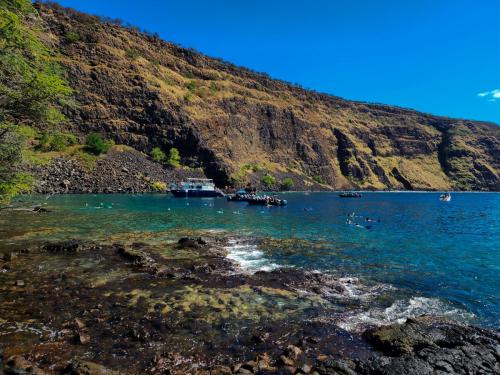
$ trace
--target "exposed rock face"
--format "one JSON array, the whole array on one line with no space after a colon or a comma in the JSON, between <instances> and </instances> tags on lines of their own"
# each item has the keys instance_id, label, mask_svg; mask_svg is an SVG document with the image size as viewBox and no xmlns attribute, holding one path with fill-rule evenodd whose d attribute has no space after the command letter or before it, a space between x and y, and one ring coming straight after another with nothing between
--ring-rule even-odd
<instances>
[{"instance_id":1,"label":"exposed rock face","mask_svg":"<svg viewBox=\"0 0 500 375\"><path fill-rule=\"evenodd\" d=\"M439 373L460 374L500 374L500 333L457 324L428 317L422 317L417 319L409 319L404 325L396 325L380 328L366 334L367 338L388 357L381 357L364 367L361 373L378 374L435 374Z\"/></svg>"},{"instance_id":2,"label":"exposed rock face","mask_svg":"<svg viewBox=\"0 0 500 375\"><path fill-rule=\"evenodd\" d=\"M320 374L348 374L352 375L359 374L395 375L402 374L414 375L449 374L500 374L500 368L500 333L481 329L475 327L465 326L445 320L423 316L415 319L410 319L405 323L378 328L365 333L366 338L380 351L382 355L372 359L360 361L340 360L327 360L318 366L316 370Z\"/></svg>"},{"instance_id":3,"label":"exposed rock face","mask_svg":"<svg viewBox=\"0 0 500 375\"><path fill-rule=\"evenodd\" d=\"M500 190L500 128L494 124L438 117L395 107L354 102L305 90L162 41L158 38L67 11L50 9L42 5L41 13L55 48L61 51L70 82L75 89L78 106L67 113L74 130L83 134L92 131L104 133L118 143L126 144L146 153L157 145L165 150L175 146L180 150L184 163L202 167L208 177L214 178L219 185L255 183L266 173L274 175L278 181L290 176L301 188L313 185L318 176L332 188L356 187L368 189L456 189ZM69 33L80 36L78 41L68 38Z\"/></svg>"}]
</instances>

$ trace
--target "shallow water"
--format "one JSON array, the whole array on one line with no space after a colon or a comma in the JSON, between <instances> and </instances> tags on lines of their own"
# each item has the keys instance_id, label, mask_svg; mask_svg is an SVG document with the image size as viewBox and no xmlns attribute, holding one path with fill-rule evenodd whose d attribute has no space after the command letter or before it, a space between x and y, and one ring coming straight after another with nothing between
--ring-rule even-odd
<instances>
[{"instance_id":1,"label":"shallow water","mask_svg":"<svg viewBox=\"0 0 500 375\"><path fill-rule=\"evenodd\" d=\"M165 195L62 195L49 197L29 197L30 201L45 204L53 212L37 214L20 211L1 211L0 216L0 249L33 241L74 238L106 240L135 232L139 238L146 232L152 233L150 240L177 239L180 234L207 230L245 238L230 249L230 257L251 270L290 266L330 273L343 277L356 277L395 288L390 298L385 295L373 309L348 318L342 323L347 328L358 321L367 322L394 321L410 315L433 313L467 318L480 325L498 327L500 322L500 195L495 193L454 193L452 202L440 202L437 193L365 193L361 199L341 199L332 193L289 193L284 195L290 204L286 207L254 207L221 199L178 199ZM352 224L346 223L353 212ZM366 216L375 220L367 223Z\"/></svg>"}]
</instances>

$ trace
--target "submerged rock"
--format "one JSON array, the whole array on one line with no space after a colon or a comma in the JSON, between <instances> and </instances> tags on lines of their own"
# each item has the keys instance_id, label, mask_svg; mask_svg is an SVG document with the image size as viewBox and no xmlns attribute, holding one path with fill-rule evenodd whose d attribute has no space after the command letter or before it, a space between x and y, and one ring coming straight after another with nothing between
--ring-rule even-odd
<instances>
[{"instance_id":1,"label":"submerged rock","mask_svg":"<svg viewBox=\"0 0 500 375\"><path fill-rule=\"evenodd\" d=\"M130 248L119 245L115 245L117 254L123 258L127 260L132 262L134 266L144 269L151 273L156 274L158 270L157 264L150 254L142 250L134 248Z\"/></svg>"},{"instance_id":2,"label":"submerged rock","mask_svg":"<svg viewBox=\"0 0 500 375\"><path fill-rule=\"evenodd\" d=\"M45 245L44 248L45 251L53 253L75 253L79 251L83 244L83 242L78 240L68 240L70 241L66 241L55 243L50 243Z\"/></svg>"},{"instance_id":3,"label":"submerged rock","mask_svg":"<svg viewBox=\"0 0 500 375\"><path fill-rule=\"evenodd\" d=\"M203 246L207 245L207 241L206 241L200 237L196 238L184 237L179 239L178 243L179 247L186 248L199 248Z\"/></svg>"}]
</instances>

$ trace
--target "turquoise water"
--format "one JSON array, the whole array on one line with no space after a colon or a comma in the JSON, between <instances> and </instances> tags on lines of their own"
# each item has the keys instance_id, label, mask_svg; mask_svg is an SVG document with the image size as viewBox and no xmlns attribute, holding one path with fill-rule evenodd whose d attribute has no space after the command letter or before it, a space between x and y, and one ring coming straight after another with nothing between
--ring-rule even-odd
<instances>
[{"instance_id":1,"label":"turquoise water","mask_svg":"<svg viewBox=\"0 0 500 375\"><path fill-rule=\"evenodd\" d=\"M284 195L290 204L286 207L257 207L221 199L178 199L165 195L66 195L32 198L45 204L54 211L45 214L5 211L0 214L0 247L32 239L77 238L106 238L124 232L163 232L171 230L208 230L260 240L251 245L238 247L232 257L251 267L289 266L331 273L344 277L358 277L364 280L391 285L408 298L403 310L413 309L420 312L444 302L449 311L469 315L479 325L500 327L500 195L495 193L454 193L452 202L440 202L438 193L365 193L361 199L341 199L332 193L290 193ZM396 310L395 301L389 301L384 312ZM375 222L367 222L366 217L374 218ZM351 225L346 221L352 212Z\"/></svg>"}]
</instances>

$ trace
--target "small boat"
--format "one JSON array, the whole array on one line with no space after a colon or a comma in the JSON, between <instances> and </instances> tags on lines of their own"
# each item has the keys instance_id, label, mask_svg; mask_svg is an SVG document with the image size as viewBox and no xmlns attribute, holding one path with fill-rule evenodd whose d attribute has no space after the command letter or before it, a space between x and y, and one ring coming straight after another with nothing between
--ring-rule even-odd
<instances>
[{"instance_id":1,"label":"small boat","mask_svg":"<svg viewBox=\"0 0 500 375\"><path fill-rule=\"evenodd\" d=\"M265 195L263 196L253 196L247 199L249 205L256 205L275 206L285 206L287 205L287 201L274 196L273 197Z\"/></svg>"},{"instance_id":2,"label":"small boat","mask_svg":"<svg viewBox=\"0 0 500 375\"><path fill-rule=\"evenodd\" d=\"M252 195L248 193L245 189L241 189L237 191L233 194L227 196L227 200L229 201L236 202L246 202Z\"/></svg>"},{"instance_id":3,"label":"small boat","mask_svg":"<svg viewBox=\"0 0 500 375\"><path fill-rule=\"evenodd\" d=\"M447 192L448 193L441 194L439 200L440 198L440 201L448 202L451 201L451 194Z\"/></svg>"},{"instance_id":4,"label":"small boat","mask_svg":"<svg viewBox=\"0 0 500 375\"><path fill-rule=\"evenodd\" d=\"M185 181L183 181L179 184L172 184L170 190L174 197L223 197L224 193L220 189L216 188L214 184L212 179L194 178L189 178Z\"/></svg>"},{"instance_id":5,"label":"small boat","mask_svg":"<svg viewBox=\"0 0 500 375\"><path fill-rule=\"evenodd\" d=\"M345 191L340 193L337 195L341 198L361 198L362 196L359 192L349 191Z\"/></svg>"}]
</instances>

